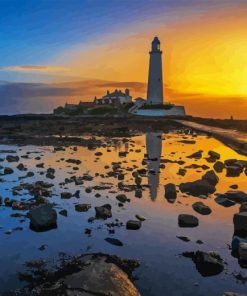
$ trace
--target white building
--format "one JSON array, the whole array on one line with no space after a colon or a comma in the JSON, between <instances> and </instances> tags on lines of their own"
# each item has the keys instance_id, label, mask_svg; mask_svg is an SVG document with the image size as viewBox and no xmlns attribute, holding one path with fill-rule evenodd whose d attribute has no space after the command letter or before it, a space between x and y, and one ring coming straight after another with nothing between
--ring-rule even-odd
<instances>
[{"instance_id":1,"label":"white building","mask_svg":"<svg viewBox=\"0 0 247 296\"><path fill-rule=\"evenodd\" d=\"M114 92L110 93L108 89L106 95L101 98L95 98L95 104L98 105L112 105L114 106L127 104L132 102L132 97L130 96L129 89L126 89L124 93L120 90L116 89Z\"/></svg>"},{"instance_id":2,"label":"white building","mask_svg":"<svg viewBox=\"0 0 247 296\"><path fill-rule=\"evenodd\" d=\"M174 116L178 116L182 117L186 115L184 106L178 106L174 104L166 103L164 105L163 98L163 88L162 65L162 52L160 48L160 42L158 38L159 37L155 37L151 44L151 51L149 52L150 56L149 67L148 83L147 94L147 100L142 100L140 99L136 100L135 104L129 109L129 113L142 116L155 116L159 117Z\"/></svg>"}]
</instances>

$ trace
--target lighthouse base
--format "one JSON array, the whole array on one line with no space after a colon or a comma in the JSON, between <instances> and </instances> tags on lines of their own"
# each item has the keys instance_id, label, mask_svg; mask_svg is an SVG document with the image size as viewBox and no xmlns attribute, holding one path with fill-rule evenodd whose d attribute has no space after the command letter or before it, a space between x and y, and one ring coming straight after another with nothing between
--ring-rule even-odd
<instances>
[{"instance_id":1,"label":"lighthouse base","mask_svg":"<svg viewBox=\"0 0 247 296\"><path fill-rule=\"evenodd\" d=\"M149 108L146 108L142 106L136 106L136 108L131 108L128 112L134 115L144 116L157 117L168 117L172 116L181 117L185 117L186 115L185 109L184 106L179 106L173 105L168 108L152 108L152 106L149 106Z\"/></svg>"}]
</instances>

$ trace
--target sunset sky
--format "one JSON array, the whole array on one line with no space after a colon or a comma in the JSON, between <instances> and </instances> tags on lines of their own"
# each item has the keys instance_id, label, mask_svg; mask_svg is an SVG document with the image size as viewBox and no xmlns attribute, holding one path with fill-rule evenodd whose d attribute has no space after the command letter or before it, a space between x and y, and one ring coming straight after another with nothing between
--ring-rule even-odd
<instances>
[{"instance_id":1,"label":"sunset sky","mask_svg":"<svg viewBox=\"0 0 247 296\"><path fill-rule=\"evenodd\" d=\"M185 105L187 113L195 116L228 118L232 115L236 118L247 120L247 0L94 0L0 0L0 114L51 112L54 107L69 102L87 101L104 94L107 89L123 88L129 87L133 96L146 98L146 86L150 43L155 35L159 37L163 54L163 71L165 87L165 101Z\"/></svg>"}]
</instances>

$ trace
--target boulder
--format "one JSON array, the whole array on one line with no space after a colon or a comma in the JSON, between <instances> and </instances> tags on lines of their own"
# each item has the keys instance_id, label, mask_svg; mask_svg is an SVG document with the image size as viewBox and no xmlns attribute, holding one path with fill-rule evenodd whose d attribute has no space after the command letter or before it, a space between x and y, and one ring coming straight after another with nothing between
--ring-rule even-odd
<instances>
[{"instance_id":1,"label":"boulder","mask_svg":"<svg viewBox=\"0 0 247 296\"><path fill-rule=\"evenodd\" d=\"M240 236L247 234L247 212L239 212L241 213L236 213L233 218L234 227L234 231L239 234L240 234Z\"/></svg>"},{"instance_id":2,"label":"boulder","mask_svg":"<svg viewBox=\"0 0 247 296\"><path fill-rule=\"evenodd\" d=\"M142 188L136 188L135 191L135 197L140 198L142 197Z\"/></svg>"},{"instance_id":3,"label":"boulder","mask_svg":"<svg viewBox=\"0 0 247 296\"><path fill-rule=\"evenodd\" d=\"M111 244L117 246L123 246L123 243L119 240L115 238L107 237L109 238L107 238L104 240Z\"/></svg>"},{"instance_id":4,"label":"boulder","mask_svg":"<svg viewBox=\"0 0 247 296\"><path fill-rule=\"evenodd\" d=\"M198 151L186 157L189 158L193 158L198 159L202 158L202 151Z\"/></svg>"},{"instance_id":5,"label":"boulder","mask_svg":"<svg viewBox=\"0 0 247 296\"><path fill-rule=\"evenodd\" d=\"M217 161L213 166L214 170L218 173L222 172L225 166L223 162L219 161Z\"/></svg>"},{"instance_id":6,"label":"boulder","mask_svg":"<svg viewBox=\"0 0 247 296\"><path fill-rule=\"evenodd\" d=\"M226 195L224 194L222 194L220 195L215 198L215 202L222 206L227 207L225 208L233 206L236 204L234 201L228 199Z\"/></svg>"},{"instance_id":7,"label":"boulder","mask_svg":"<svg viewBox=\"0 0 247 296\"><path fill-rule=\"evenodd\" d=\"M124 203L127 201L128 201L128 199L126 195L124 194L118 194L116 197L116 198L119 202Z\"/></svg>"},{"instance_id":8,"label":"boulder","mask_svg":"<svg viewBox=\"0 0 247 296\"><path fill-rule=\"evenodd\" d=\"M239 255L240 260L247 261L247 242L240 242L239 247L239 251L238 249Z\"/></svg>"},{"instance_id":9,"label":"boulder","mask_svg":"<svg viewBox=\"0 0 247 296\"><path fill-rule=\"evenodd\" d=\"M197 180L192 182L182 183L179 186L180 191L194 196L198 196L203 195L207 196L210 194L214 193L216 190L215 186L211 184L206 180L205 179L203 180Z\"/></svg>"},{"instance_id":10,"label":"boulder","mask_svg":"<svg viewBox=\"0 0 247 296\"><path fill-rule=\"evenodd\" d=\"M169 183L164 186L165 190L165 197L170 203L174 203L177 197L176 187L175 184L171 183Z\"/></svg>"},{"instance_id":11,"label":"boulder","mask_svg":"<svg viewBox=\"0 0 247 296\"><path fill-rule=\"evenodd\" d=\"M180 214L178 217L178 225L181 227L195 227L199 225L199 221L198 218L192 215L186 214Z\"/></svg>"},{"instance_id":12,"label":"boulder","mask_svg":"<svg viewBox=\"0 0 247 296\"><path fill-rule=\"evenodd\" d=\"M239 211L242 212L247 212L247 202L243 202L240 207Z\"/></svg>"},{"instance_id":13,"label":"boulder","mask_svg":"<svg viewBox=\"0 0 247 296\"><path fill-rule=\"evenodd\" d=\"M28 216L30 220L30 229L40 232L41 231L46 231L57 227L57 214L55 210L53 209L51 204L45 204L32 209L29 211Z\"/></svg>"},{"instance_id":14,"label":"boulder","mask_svg":"<svg viewBox=\"0 0 247 296\"><path fill-rule=\"evenodd\" d=\"M210 208L211 207L209 207L202 202L194 202L192 206L195 211L200 214L204 215L208 215L212 212Z\"/></svg>"},{"instance_id":15,"label":"boulder","mask_svg":"<svg viewBox=\"0 0 247 296\"><path fill-rule=\"evenodd\" d=\"M111 218L112 216L111 209L111 205L109 204L105 204L105 205L97 207L95 207L96 217L96 218L100 219L104 219L104 220L108 218Z\"/></svg>"},{"instance_id":16,"label":"boulder","mask_svg":"<svg viewBox=\"0 0 247 296\"><path fill-rule=\"evenodd\" d=\"M232 239L231 246L233 254L234 253L238 253L239 249L240 242L241 243L247 243L247 237L245 238L244 238L234 235Z\"/></svg>"},{"instance_id":17,"label":"boulder","mask_svg":"<svg viewBox=\"0 0 247 296\"><path fill-rule=\"evenodd\" d=\"M214 151L210 150L208 153L208 155L212 158L216 160L219 160L220 158L220 154Z\"/></svg>"},{"instance_id":18,"label":"boulder","mask_svg":"<svg viewBox=\"0 0 247 296\"><path fill-rule=\"evenodd\" d=\"M72 197L72 193L68 192L62 192L61 194L61 198L64 199L70 199Z\"/></svg>"},{"instance_id":19,"label":"boulder","mask_svg":"<svg viewBox=\"0 0 247 296\"><path fill-rule=\"evenodd\" d=\"M76 204L75 206L75 210L78 212L87 212L91 207L91 205L89 204Z\"/></svg>"},{"instance_id":20,"label":"boulder","mask_svg":"<svg viewBox=\"0 0 247 296\"><path fill-rule=\"evenodd\" d=\"M204 180L208 181L208 183L214 186L219 182L219 178L215 173L213 170L209 170L211 171L205 172L207 173L202 176L202 180Z\"/></svg>"},{"instance_id":21,"label":"boulder","mask_svg":"<svg viewBox=\"0 0 247 296\"><path fill-rule=\"evenodd\" d=\"M3 174L6 175L13 174L13 172L14 172L12 168L6 167L5 166Z\"/></svg>"},{"instance_id":22,"label":"boulder","mask_svg":"<svg viewBox=\"0 0 247 296\"><path fill-rule=\"evenodd\" d=\"M196 251L198 252L184 252L183 254L184 256L192 259L196 266L196 268L201 275L205 277L217 275L221 273L224 269L224 266L223 261L219 255L217 253L211 252L208 253L200 251Z\"/></svg>"},{"instance_id":23,"label":"boulder","mask_svg":"<svg viewBox=\"0 0 247 296\"><path fill-rule=\"evenodd\" d=\"M18 157L20 156L17 156L7 155L6 158L7 161L10 162L18 162L20 158Z\"/></svg>"},{"instance_id":24,"label":"boulder","mask_svg":"<svg viewBox=\"0 0 247 296\"><path fill-rule=\"evenodd\" d=\"M243 168L241 166L235 165L231 165L233 166L227 166L226 169L227 171L226 176L229 177L239 177L242 172L243 172Z\"/></svg>"},{"instance_id":25,"label":"boulder","mask_svg":"<svg viewBox=\"0 0 247 296\"><path fill-rule=\"evenodd\" d=\"M228 198L228 199L237 203L240 203L247 202L247 194L241 191L229 191L225 193L226 198Z\"/></svg>"},{"instance_id":26,"label":"boulder","mask_svg":"<svg viewBox=\"0 0 247 296\"><path fill-rule=\"evenodd\" d=\"M19 163L16 168L21 171L24 171L25 169L25 167L23 163Z\"/></svg>"},{"instance_id":27,"label":"boulder","mask_svg":"<svg viewBox=\"0 0 247 296\"><path fill-rule=\"evenodd\" d=\"M132 230L136 230L140 229L142 224L140 220L130 220L128 221L127 221L126 225L126 229Z\"/></svg>"}]
</instances>

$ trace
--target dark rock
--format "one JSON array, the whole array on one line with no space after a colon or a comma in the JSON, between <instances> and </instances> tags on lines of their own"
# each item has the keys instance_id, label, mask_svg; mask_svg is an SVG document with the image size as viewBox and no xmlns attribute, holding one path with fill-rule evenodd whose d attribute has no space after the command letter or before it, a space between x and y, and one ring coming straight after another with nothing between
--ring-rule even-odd
<instances>
[{"instance_id":1,"label":"dark rock","mask_svg":"<svg viewBox=\"0 0 247 296\"><path fill-rule=\"evenodd\" d=\"M225 208L233 206L236 204L235 202L228 199L226 195L222 194L220 195L215 198L215 202L222 206L227 207Z\"/></svg>"},{"instance_id":2,"label":"dark rock","mask_svg":"<svg viewBox=\"0 0 247 296\"><path fill-rule=\"evenodd\" d=\"M117 246L123 246L123 244L120 240L113 238L107 237L109 238L107 238L104 240L111 244Z\"/></svg>"},{"instance_id":3,"label":"dark rock","mask_svg":"<svg viewBox=\"0 0 247 296\"><path fill-rule=\"evenodd\" d=\"M241 191L229 191L225 193L226 198L228 198L228 199L233 201L239 203L247 202L247 194Z\"/></svg>"},{"instance_id":4,"label":"dark rock","mask_svg":"<svg viewBox=\"0 0 247 296\"><path fill-rule=\"evenodd\" d=\"M199 152L196 152L186 157L189 158L193 158L198 159L202 158L202 151L197 151Z\"/></svg>"},{"instance_id":5,"label":"dark rock","mask_svg":"<svg viewBox=\"0 0 247 296\"><path fill-rule=\"evenodd\" d=\"M227 166L226 169L227 171L226 176L229 177L239 177L242 172L243 172L243 168L241 166L233 165L231 166Z\"/></svg>"},{"instance_id":6,"label":"dark rock","mask_svg":"<svg viewBox=\"0 0 247 296\"><path fill-rule=\"evenodd\" d=\"M183 176L185 176L187 171L188 170L184 169L180 168L177 174Z\"/></svg>"},{"instance_id":7,"label":"dark rock","mask_svg":"<svg viewBox=\"0 0 247 296\"><path fill-rule=\"evenodd\" d=\"M23 163L19 163L21 164L18 164L17 169L21 171L24 171L25 169L25 165L24 167Z\"/></svg>"},{"instance_id":8,"label":"dark rock","mask_svg":"<svg viewBox=\"0 0 247 296\"><path fill-rule=\"evenodd\" d=\"M84 212L88 211L91 207L91 205L89 204L76 204L75 206L75 210L78 212Z\"/></svg>"},{"instance_id":9,"label":"dark rock","mask_svg":"<svg viewBox=\"0 0 247 296\"><path fill-rule=\"evenodd\" d=\"M199 225L199 221L198 218L192 215L186 214L180 214L178 217L178 225L181 227L195 227Z\"/></svg>"},{"instance_id":10,"label":"dark rock","mask_svg":"<svg viewBox=\"0 0 247 296\"><path fill-rule=\"evenodd\" d=\"M186 236L177 236L177 238L185 242L189 242L191 240Z\"/></svg>"},{"instance_id":11,"label":"dark rock","mask_svg":"<svg viewBox=\"0 0 247 296\"><path fill-rule=\"evenodd\" d=\"M244 236L245 234L247 237L247 212L239 212L241 213L236 213L233 218L234 228L234 230L236 234L240 234L240 236Z\"/></svg>"},{"instance_id":12,"label":"dark rock","mask_svg":"<svg viewBox=\"0 0 247 296\"><path fill-rule=\"evenodd\" d=\"M216 160L219 160L220 158L220 154L214 151L210 150L208 153L208 155L212 158Z\"/></svg>"},{"instance_id":13,"label":"dark rock","mask_svg":"<svg viewBox=\"0 0 247 296\"><path fill-rule=\"evenodd\" d=\"M192 206L195 211L200 214L204 215L208 215L212 212L210 208L211 207L209 207L202 202L194 202Z\"/></svg>"},{"instance_id":14,"label":"dark rock","mask_svg":"<svg viewBox=\"0 0 247 296\"><path fill-rule=\"evenodd\" d=\"M127 221L126 225L126 229L132 230L136 230L140 229L142 224L140 220L136 221L138 220L130 220L128 221Z\"/></svg>"},{"instance_id":15,"label":"dark rock","mask_svg":"<svg viewBox=\"0 0 247 296\"><path fill-rule=\"evenodd\" d=\"M124 203L128 200L127 196L124 194L118 194L116 197L116 198L119 202Z\"/></svg>"},{"instance_id":16,"label":"dark rock","mask_svg":"<svg viewBox=\"0 0 247 296\"><path fill-rule=\"evenodd\" d=\"M200 251L196 251L198 252L184 252L183 254L184 256L192 259L195 264L198 271L201 275L205 277L217 275L221 273L224 269L224 266L223 261L219 255L215 253L212 252L208 253Z\"/></svg>"},{"instance_id":17,"label":"dark rock","mask_svg":"<svg viewBox=\"0 0 247 296\"><path fill-rule=\"evenodd\" d=\"M18 162L20 158L18 157L20 156L17 156L7 155L6 158L7 161L10 162Z\"/></svg>"},{"instance_id":18,"label":"dark rock","mask_svg":"<svg viewBox=\"0 0 247 296\"><path fill-rule=\"evenodd\" d=\"M213 170L209 170L211 171L205 172L207 173L202 176L202 180L205 180L210 184L214 186L219 182L219 178L218 177Z\"/></svg>"},{"instance_id":19,"label":"dark rock","mask_svg":"<svg viewBox=\"0 0 247 296\"><path fill-rule=\"evenodd\" d=\"M222 172L225 166L223 162L219 161L217 161L216 163L215 161L214 167L213 165L214 170L218 173Z\"/></svg>"},{"instance_id":20,"label":"dark rock","mask_svg":"<svg viewBox=\"0 0 247 296\"><path fill-rule=\"evenodd\" d=\"M61 198L64 199L70 199L72 196L73 195L69 192L62 192L61 194Z\"/></svg>"},{"instance_id":21,"label":"dark rock","mask_svg":"<svg viewBox=\"0 0 247 296\"><path fill-rule=\"evenodd\" d=\"M34 230L35 231L46 231L57 227L57 216L56 212L52 207L52 205L48 204L44 205L42 205L34 208L29 211L28 216L30 220L30 229Z\"/></svg>"},{"instance_id":22,"label":"dark rock","mask_svg":"<svg viewBox=\"0 0 247 296\"><path fill-rule=\"evenodd\" d=\"M180 184L179 188L181 192L189 194L195 196L205 195L207 196L210 194L214 193L216 190L216 188L206 180L197 180L192 182L182 183Z\"/></svg>"},{"instance_id":23,"label":"dark rock","mask_svg":"<svg viewBox=\"0 0 247 296\"><path fill-rule=\"evenodd\" d=\"M165 198L169 201L167 202L174 203L177 197L176 187L175 184L171 183L167 183L169 184L164 185L165 191Z\"/></svg>"},{"instance_id":24,"label":"dark rock","mask_svg":"<svg viewBox=\"0 0 247 296\"><path fill-rule=\"evenodd\" d=\"M3 174L6 175L13 174L13 172L14 172L12 168L6 167L5 166Z\"/></svg>"},{"instance_id":25,"label":"dark rock","mask_svg":"<svg viewBox=\"0 0 247 296\"><path fill-rule=\"evenodd\" d=\"M111 218L112 216L111 209L111 205L109 204L105 204L105 205L97 207L95 207L96 214L96 218L104 219Z\"/></svg>"},{"instance_id":26,"label":"dark rock","mask_svg":"<svg viewBox=\"0 0 247 296\"><path fill-rule=\"evenodd\" d=\"M59 211L59 214L65 217L69 216L68 215L68 211L66 209L62 209L64 210Z\"/></svg>"},{"instance_id":27,"label":"dark rock","mask_svg":"<svg viewBox=\"0 0 247 296\"><path fill-rule=\"evenodd\" d=\"M142 188L136 188L135 191L135 197L140 198L142 198Z\"/></svg>"},{"instance_id":28,"label":"dark rock","mask_svg":"<svg viewBox=\"0 0 247 296\"><path fill-rule=\"evenodd\" d=\"M247 202L243 202L240 207L239 211L242 212L247 212Z\"/></svg>"}]
</instances>

